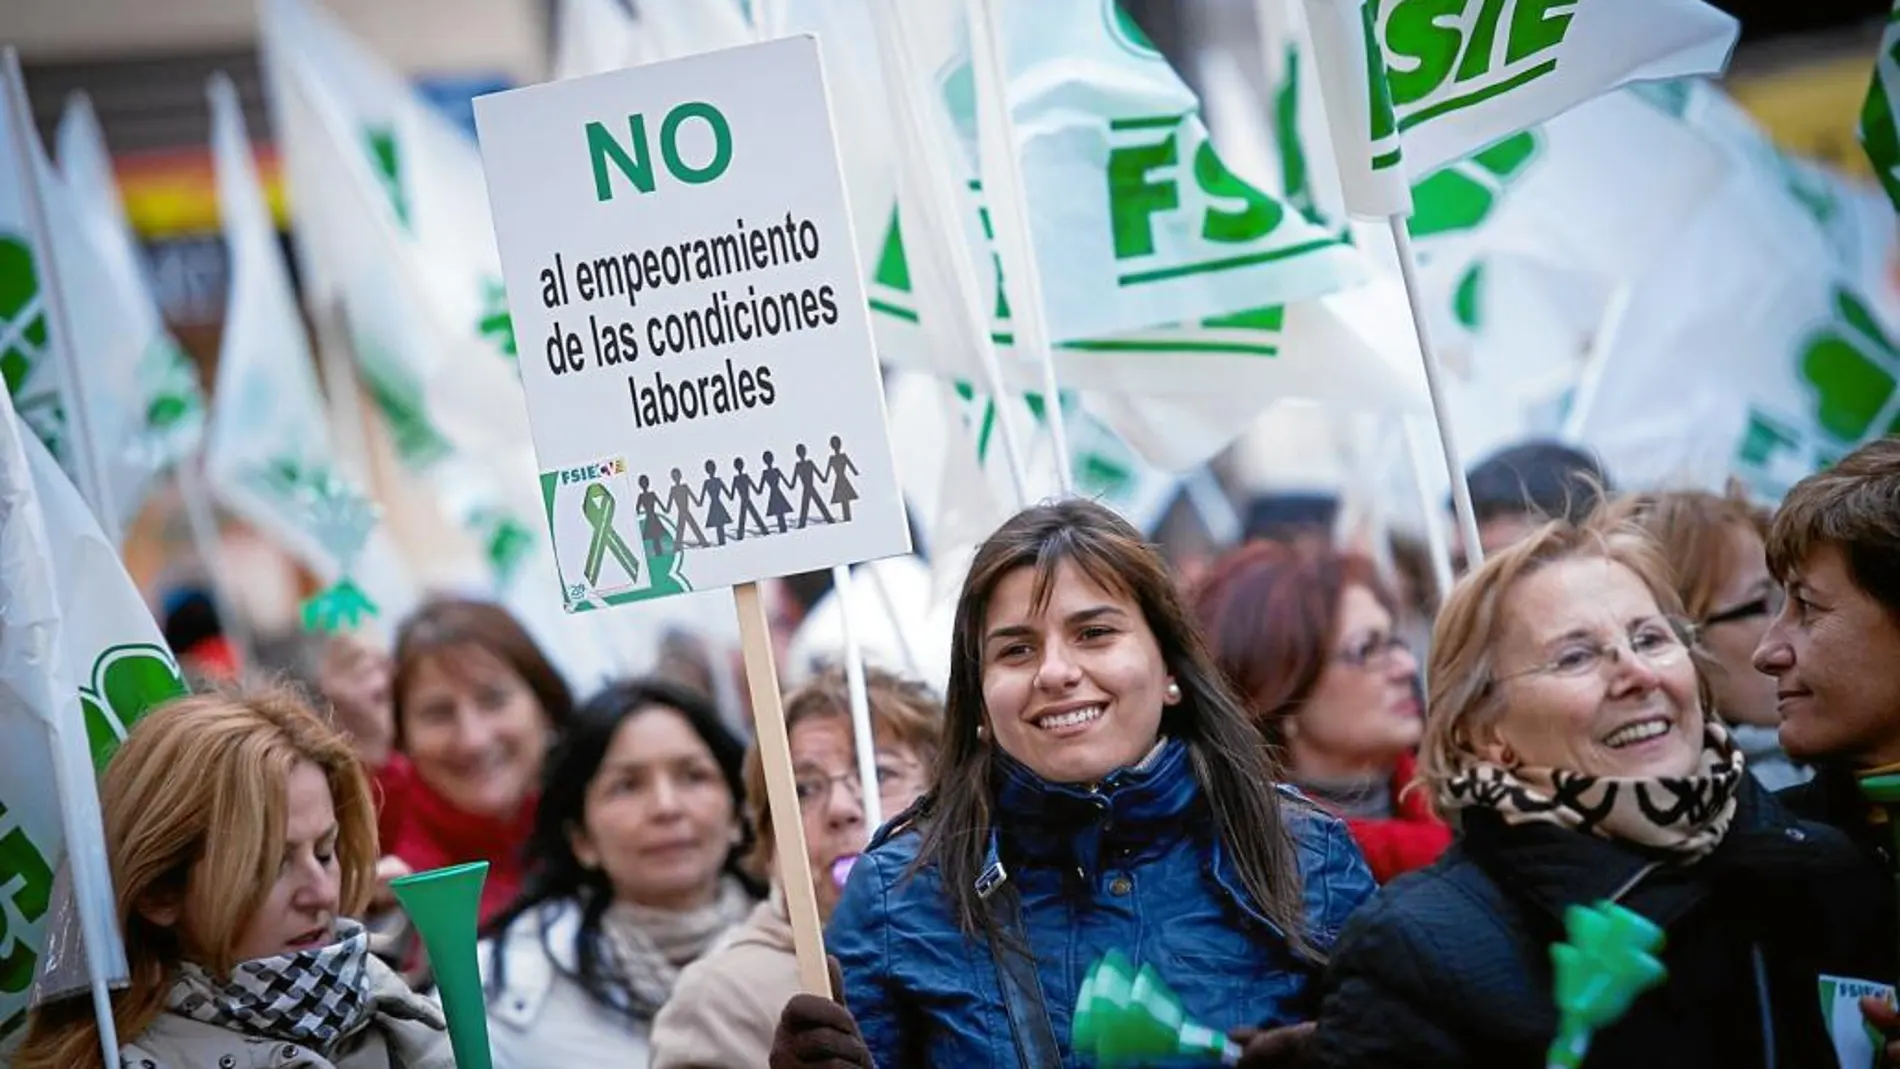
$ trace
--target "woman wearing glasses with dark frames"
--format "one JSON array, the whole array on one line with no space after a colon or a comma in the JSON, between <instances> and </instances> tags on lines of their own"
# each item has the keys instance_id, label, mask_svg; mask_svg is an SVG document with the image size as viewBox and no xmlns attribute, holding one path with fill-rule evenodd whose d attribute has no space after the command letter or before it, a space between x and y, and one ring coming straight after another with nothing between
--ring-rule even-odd
<instances>
[{"instance_id":1,"label":"woman wearing glasses with dark frames","mask_svg":"<svg viewBox=\"0 0 1900 1069\"><path fill-rule=\"evenodd\" d=\"M1733 739L1746 756L1750 772L1772 791L1807 781L1813 772L1790 761L1779 745L1775 680L1753 668L1752 655L1781 606L1783 594L1766 567L1764 539L1767 517L1735 487L1726 495L1689 491L1630 494L1605 507L1607 522L1633 521L1656 539L1667 559L1688 618L1696 623L1700 649L1707 655L1704 673L1714 708L1731 728Z\"/></svg>"},{"instance_id":2,"label":"woman wearing glasses with dark frames","mask_svg":"<svg viewBox=\"0 0 1900 1069\"><path fill-rule=\"evenodd\" d=\"M1329 964L1309 1067L1539 1067L1558 1027L1549 944L1563 940L1568 909L1612 900L1663 928L1665 979L1594 1036L1587 1063L1594 1066L1817 1066L1838 1064L1830 1020L1859 1007L1837 1005L1824 978L1881 981L1888 977L1892 924L1882 875L1861 865L1853 844L1835 828L1795 818L1752 778L1722 723L1710 714L1692 636L1661 551L1640 527L1571 527L1560 520L1488 560L1455 587L1434 627L1421 775L1438 807L1459 822L1459 840L1433 865L1395 881L1350 919Z\"/></svg>"},{"instance_id":3,"label":"woman wearing glasses with dark frames","mask_svg":"<svg viewBox=\"0 0 1900 1069\"><path fill-rule=\"evenodd\" d=\"M1426 792L1410 790L1423 723L1417 660L1394 630L1393 600L1367 558L1326 548L1258 540L1234 550L1216 562L1198 584L1191 602L1220 668L1247 703L1248 712L1270 746L1282 756L1292 780L1307 795L1343 818L1381 885L1404 872L1431 864L1451 842L1451 830L1432 813Z\"/></svg>"}]
</instances>

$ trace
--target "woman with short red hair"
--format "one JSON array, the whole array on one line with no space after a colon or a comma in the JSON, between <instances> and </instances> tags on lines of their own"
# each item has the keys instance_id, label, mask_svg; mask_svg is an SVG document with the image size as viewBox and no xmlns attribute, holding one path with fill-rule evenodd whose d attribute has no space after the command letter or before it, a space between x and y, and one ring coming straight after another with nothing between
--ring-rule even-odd
<instances>
[{"instance_id":1,"label":"woman with short red hair","mask_svg":"<svg viewBox=\"0 0 1900 1069\"><path fill-rule=\"evenodd\" d=\"M1425 792L1407 790L1415 774L1413 753L1423 731L1417 660L1394 631L1393 600L1367 559L1321 546L1255 541L1232 551L1214 564L1195 587L1192 604L1222 670L1247 704L1254 722L1295 783L1311 798L1343 817L1380 883L1433 861L1450 844L1451 830L1433 815Z\"/></svg>"}]
</instances>

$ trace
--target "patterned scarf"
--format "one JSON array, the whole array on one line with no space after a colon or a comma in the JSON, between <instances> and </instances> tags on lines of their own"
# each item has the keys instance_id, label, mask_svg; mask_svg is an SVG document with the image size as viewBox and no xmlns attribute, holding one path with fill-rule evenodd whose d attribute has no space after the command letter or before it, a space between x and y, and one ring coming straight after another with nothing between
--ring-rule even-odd
<instances>
[{"instance_id":1,"label":"patterned scarf","mask_svg":"<svg viewBox=\"0 0 1900 1069\"><path fill-rule=\"evenodd\" d=\"M1744 774L1744 758L1724 727L1711 718L1705 719L1705 737L1699 773L1684 777L1596 777L1563 769L1507 767L1474 759L1449 779L1445 791L1455 806L1482 806L1496 811L1507 824L1544 822L1659 851L1685 864L1705 856L1721 842L1735 813L1737 789Z\"/></svg>"},{"instance_id":2,"label":"patterned scarf","mask_svg":"<svg viewBox=\"0 0 1900 1069\"><path fill-rule=\"evenodd\" d=\"M650 1019L670 997L682 967L704 954L723 933L746 918L755 902L736 879L728 875L722 879L714 898L708 905L684 912L657 909L619 901L608 907L602 918L602 932L615 1008L638 1019Z\"/></svg>"},{"instance_id":3,"label":"patterned scarf","mask_svg":"<svg viewBox=\"0 0 1900 1069\"><path fill-rule=\"evenodd\" d=\"M301 1044L327 1056L336 1045L368 1023L376 1007L367 977L368 937L366 930L354 921L340 920L336 942L304 951L238 963L228 980L220 979L196 963L185 962L166 999L166 1009L191 1019L247 1035Z\"/></svg>"}]
</instances>

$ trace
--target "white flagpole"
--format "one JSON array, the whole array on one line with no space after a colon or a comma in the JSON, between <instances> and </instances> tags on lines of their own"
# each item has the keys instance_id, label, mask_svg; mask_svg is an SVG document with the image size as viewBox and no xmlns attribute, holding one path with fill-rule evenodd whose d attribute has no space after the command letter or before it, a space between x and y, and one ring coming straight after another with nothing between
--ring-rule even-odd
<instances>
[{"instance_id":1,"label":"white flagpole","mask_svg":"<svg viewBox=\"0 0 1900 1069\"><path fill-rule=\"evenodd\" d=\"M1034 245L1027 197L1009 95L1003 44L998 33L995 0L964 0L972 45L979 132L979 162L985 200L989 207L1003 264L1002 281L1005 291L1014 289L1020 298L1010 303L1015 344L1036 360L1040 370L1046 420L1054 455L1059 492L1066 497L1074 491L1065 421L1046 318L1041 277Z\"/></svg>"},{"instance_id":2,"label":"white flagpole","mask_svg":"<svg viewBox=\"0 0 1900 1069\"><path fill-rule=\"evenodd\" d=\"M1573 444L1579 442L1596 403L1607 365L1626 319L1634 290L1627 281L1614 287L1590 344L1561 433L1562 439Z\"/></svg>"},{"instance_id":3,"label":"white flagpole","mask_svg":"<svg viewBox=\"0 0 1900 1069\"><path fill-rule=\"evenodd\" d=\"M74 432L64 442L72 450L80 489L97 518L106 537L116 549L122 546L124 530L101 466L101 452L84 395L85 385L72 347L71 322L61 292L50 227L40 193L37 162L43 154L36 152L31 111L16 49L5 48L5 76L9 124L13 132L11 154L16 162L31 239L39 258L36 269L50 335L49 358L57 375L64 413Z\"/></svg>"},{"instance_id":4,"label":"white flagpole","mask_svg":"<svg viewBox=\"0 0 1900 1069\"><path fill-rule=\"evenodd\" d=\"M1436 426L1449 478L1454 506L1464 543L1467 567L1474 568L1483 562L1483 554L1463 460L1458 446L1442 384L1443 370L1428 331L1422 289L1417 277L1417 267L1406 218L1394 213L1388 219L1424 368Z\"/></svg>"},{"instance_id":5,"label":"white flagpole","mask_svg":"<svg viewBox=\"0 0 1900 1069\"><path fill-rule=\"evenodd\" d=\"M1005 401L1008 396L995 346L988 328L987 302L981 295L974 267L963 251L964 234L952 210L961 197L942 143L929 119L923 88L895 0L867 0L884 70L888 103L895 133L902 205L917 214L904 218L916 226L920 241L911 247L912 255L940 257L954 301L958 322L937 324L935 329L949 332L957 343L975 351L985 388L997 404L997 416L1006 462L1019 508L1029 504L1031 492L1024 450Z\"/></svg>"},{"instance_id":6,"label":"white flagpole","mask_svg":"<svg viewBox=\"0 0 1900 1069\"><path fill-rule=\"evenodd\" d=\"M65 720L65 725L46 724L52 755L71 880L74 887L73 905L78 911L103 1066L120 1065L119 1045L108 983L109 967L106 935L116 932L116 921L110 916L99 916L98 896L81 892L85 879L110 881L110 873L92 872L92 864L81 862L84 853L75 847L84 840L80 814L82 809L78 791L96 791L89 766L82 772L72 766L79 758L73 753L75 745L84 750L83 744L63 737L69 730L83 730L84 714L76 691L57 696L62 704L55 714ZM9 66L17 74L9 48ZM85 809L98 810L95 802Z\"/></svg>"},{"instance_id":7,"label":"white flagpole","mask_svg":"<svg viewBox=\"0 0 1900 1069\"><path fill-rule=\"evenodd\" d=\"M868 578L897 644L906 673L913 681L924 679L916 654L898 611L895 601L882 574L874 562L866 565Z\"/></svg>"}]
</instances>

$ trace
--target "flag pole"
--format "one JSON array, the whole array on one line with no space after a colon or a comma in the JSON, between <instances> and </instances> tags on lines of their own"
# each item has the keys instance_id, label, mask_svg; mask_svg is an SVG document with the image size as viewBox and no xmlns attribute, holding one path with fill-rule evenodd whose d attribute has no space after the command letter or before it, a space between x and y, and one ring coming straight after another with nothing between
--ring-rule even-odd
<instances>
[{"instance_id":1,"label":"flag pole","mask_svg":"<svg viewBox=\"0 0 1900 1069\"><path fill-rule=\"evenodd\" d=\"M1633 287L1627 282L1621 282L1613 289L1592 340L1560 435L1564 440L1574 444L1579 442L1595 406L1612 352L1621 333L1633 295Z\"/></svg>"},{"instance_id":2,"label":"flag pole","mask_svg":"<svg viewBox=\"0 0 1900 1069\"><path fill-rule=\"evenodd\" d=\"M998 33L995 0L964 0L972 47L978 120L979 167L1003 265L1001 284L1006 292L1015 287L1021 299L1010 303L1015 342L1038 363L1059 492L1066 497L1074 492L1069 448L1027 198L1009 95L1003 43Z\"/></svg>"},{"instance_id":3,"label":"flag pole","mask_svg":"<svg viewBox=\"0 0 1900 1069\"><path fill-rule=\"evenodd\" d=\"M65 416L76 432L65 439L73 452L79 487L115 550L121 549L125 530L103 473L101 451L84 394L85 388L72 348L71 321L62 297L50 227L39 187L39 164L43 157L31 124L33 120L16 49L8 46L4 58L7 102L12 139L11 153L16 160L30 236L40 261L35 266L49 330L49 357L57 379Z\"/></svg>"},{"instance_id":4,"label":"flag pole","mask_svg":"<svg viewBox=\"0 0 1900 1069\"><path fill-rule=\"evenodd\" d=\"M997 416L1006 463L1019 508L1031 501L1026 455L1004 399L1008 397L995 344L988 328L987 303L980 295L975 270L963 249L964 235L951 211L960 197L941 138L934 135L921 85L895 0L869 0L867 5L884 68L887 100L897 138L900 205L917 214L910 220L918 225L923 239L910 247L919 258L935 257L929 267L948 283L952 298L951 315L938 328L950 332L949 346L976 353L985 388L998 403Z\"/></svg>"},{"instance_id":5,"label":"flag pole","mask_svg":"<svg viewBox=\"0 0 1900 1069\"><path fill-rule=\"evenodd\" d=\"M1468 570L1482 564L1483 556L1475 513L1442 382L1443 370L1428 330L1422 289L1417 276L1417 265L1405 216L1395 213L1387 218L1397 252L1400 271L1423 364L1436 427L1451 487L1454 509L1463 539Z\"/></svg>"},{"instance_id":6,"label":"flag pole","mask_svg":"<svg viewBox=\"0 0 1900 1069\"><path fill-rule=\"evenodd\" d=\"M240 674L256 666L254 641L248 622L241 618L230 595L229 570L225 557L223 541L202 475L203 448L177 462L174 472L190 537L199 556L207 570L212 601L222 629L236 652Z\"/></svg>"}]
</instances>

